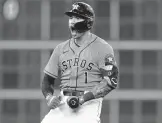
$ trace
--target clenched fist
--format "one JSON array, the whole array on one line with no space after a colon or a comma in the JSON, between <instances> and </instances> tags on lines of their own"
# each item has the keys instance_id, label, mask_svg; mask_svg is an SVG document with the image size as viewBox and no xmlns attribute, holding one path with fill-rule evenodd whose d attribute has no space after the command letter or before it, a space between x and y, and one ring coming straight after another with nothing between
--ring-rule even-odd
<instances>
[{"instance_id":1,"label":"clenched fist","mask_svg":"<svg viewBox=\"0 0 162 123\"><path fill-rule=\"evenodd\" d=\"M48 94L46 97L48 107L51 109L54 109L58 107L61 103L61 98L56 96L51 95L53 94Z\"/></svg>"}]
</instances>

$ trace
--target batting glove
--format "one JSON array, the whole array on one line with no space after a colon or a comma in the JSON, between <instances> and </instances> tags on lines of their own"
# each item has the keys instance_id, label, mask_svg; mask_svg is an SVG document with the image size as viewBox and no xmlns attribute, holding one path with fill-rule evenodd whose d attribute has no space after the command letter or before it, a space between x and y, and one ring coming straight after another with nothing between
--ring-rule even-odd
<instances>
[{"instance_id":1,"label":"batting glove","mask_svg":"<svg viewBox=\"0 0 162 123\"><path fill-rule=\"evenodd\" d=\"M54 109L58 107L61 103L61 101L60 97L54 96L52 94L48 94L46 97L47 104L50 109Z\"/></svg>"}]
</instances>

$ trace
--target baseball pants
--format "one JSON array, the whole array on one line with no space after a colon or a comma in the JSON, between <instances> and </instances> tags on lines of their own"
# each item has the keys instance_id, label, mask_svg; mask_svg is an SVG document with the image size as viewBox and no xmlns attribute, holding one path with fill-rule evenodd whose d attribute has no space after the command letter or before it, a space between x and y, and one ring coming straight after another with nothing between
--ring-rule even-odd
<instances>
[{"instance_id":1,"label":"baseball pants","mask_svg":"<svg viewBox=\"0 0 162 123\"><path fill-rule=\"evenodd\" d=\"M68 105L66 101L69 96L66 96L62 95L62 99L61 104L60 106L54 109L51 109L47 115L44 118L41 123L100 123L100 117L102 105L103 98L95 99L85 102L85 103L76 109L71 109Z\"/></svg>"}]
</instances>

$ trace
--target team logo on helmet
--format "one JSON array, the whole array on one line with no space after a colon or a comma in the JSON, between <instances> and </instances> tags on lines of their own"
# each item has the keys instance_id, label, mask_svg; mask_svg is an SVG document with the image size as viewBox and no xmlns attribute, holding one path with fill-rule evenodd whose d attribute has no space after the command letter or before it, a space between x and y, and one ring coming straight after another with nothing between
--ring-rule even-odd
<instances>
[{"instance_id":1,"label":"team logo on helmet","mask_svg":"<svg viewBox=\"0 0 162 123\"><path fill-rule=\"evenodd\" d=\"M76 9L76 11L79 7L79 5L77 4L73 4L72 7L72 9Z\"/></svg>"}]
</instances>

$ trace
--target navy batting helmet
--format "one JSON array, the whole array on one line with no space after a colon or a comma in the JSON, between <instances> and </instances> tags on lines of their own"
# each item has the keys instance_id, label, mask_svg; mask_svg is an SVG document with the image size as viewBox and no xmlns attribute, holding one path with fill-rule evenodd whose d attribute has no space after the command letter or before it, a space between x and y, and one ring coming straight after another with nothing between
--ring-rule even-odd
<instances>
[{"instance_id":1,"label":"navy batting helmet","mask_svg":"<svg viewBox=\"0 0 162 123\"><path fill-rule=\"evenodd\" d=\"M75 29L76 30L81 33L91 29L92 28L95 16L93 8L88 4L83 2L77 2L72 5L72 9L69 11L64 13L70 17L72 16L76 16L84 19L84 21L76 23L74 27Z\"/></svg>"}]
</instances>

